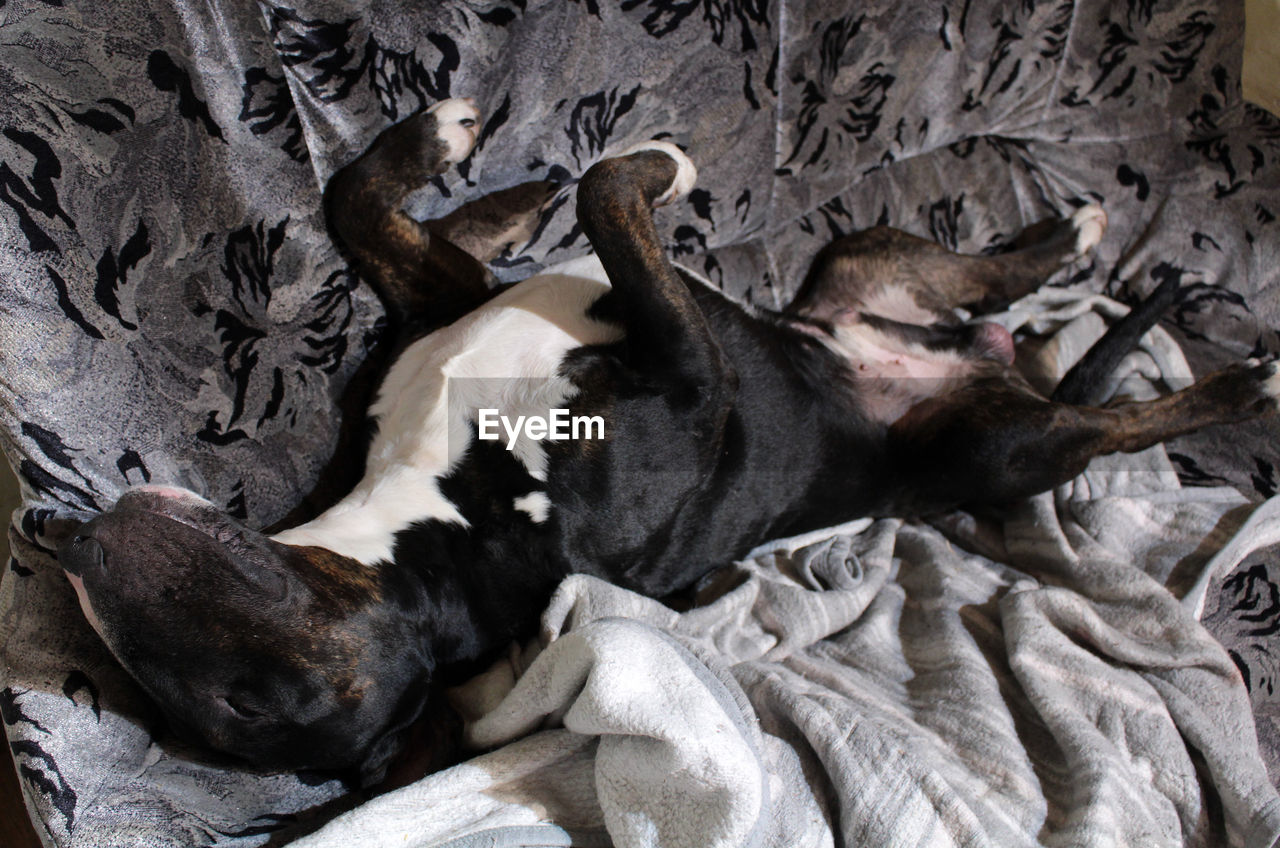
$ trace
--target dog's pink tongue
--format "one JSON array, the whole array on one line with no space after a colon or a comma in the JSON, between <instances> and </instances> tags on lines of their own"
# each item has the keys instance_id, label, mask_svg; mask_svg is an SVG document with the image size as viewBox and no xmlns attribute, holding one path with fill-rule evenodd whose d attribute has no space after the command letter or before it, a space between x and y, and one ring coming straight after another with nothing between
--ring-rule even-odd
<instances>
[{"instance_id":1,"label":"dog's pink tongue","mask_svg":"<svg viewBox=\"0 0 1280 848\"><path fill-rule=\"evenodd\" d=\"M1005 328L1000 325L992 323L983 323L978 325L975 346L984 357L997 360L1006 364L1012 364L1015 357L1015 349L1013 337Z\"/></svg>"}]
</instances>

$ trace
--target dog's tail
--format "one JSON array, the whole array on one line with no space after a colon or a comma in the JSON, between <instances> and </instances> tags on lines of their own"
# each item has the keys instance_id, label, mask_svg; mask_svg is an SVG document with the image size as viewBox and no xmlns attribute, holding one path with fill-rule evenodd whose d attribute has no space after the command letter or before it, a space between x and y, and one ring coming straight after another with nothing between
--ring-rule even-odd
<instances>
[{"instance_id":1,"label":"dog's tail","mask_svg":"<svg viewBox=\"0 0 1280 848\"><path fill-rule=\"evenodd\" d=\"M1063 377L1052 395L1052 401L1078 405L1092 406L1100 404L1107 399L1100 396L1106 385L1106 378L1129 352L1135 348L1143 335L1156 324L1165 311L1179 298L1179 274L1169 276L1149 295L1125 316L1113 324L1106 332Z\"/></svg>"}]
</instances>

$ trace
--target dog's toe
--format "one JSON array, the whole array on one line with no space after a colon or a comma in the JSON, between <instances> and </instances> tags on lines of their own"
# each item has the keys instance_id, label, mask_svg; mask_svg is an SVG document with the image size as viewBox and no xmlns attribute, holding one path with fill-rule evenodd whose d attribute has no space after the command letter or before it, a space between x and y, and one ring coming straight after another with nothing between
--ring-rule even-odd
<instances>
[{"instance_id":1,"label":"dog's toe","mask_svg":"<svg viewBox=\"0 0 1280 848\"><path fill-rule=\"evenodd\" d=\"M691 159L676 145L666 141L648 141L634 146L623 152L621 156L647 151L657 151L666 154L676 162L677 168L676 175L670 187L653 202L655 207L663 206L688 195L696 183L697 177L697 170Z\"/></svg>"},{"instance_id":2,"label":"dog's toe","mask_svg":"<svg viewBox=\"0 0 1280 848\"><path fill-rule=\"evenodd\" d=\"M1091 251L1101 240L1107 225L1107 216L1100 204L1092 203L1081 208L1072 215L1071 220L1076 232L1075 256L1079 258Z\"/></svg>"},{"instance_id":3,"label":"dog's toe","mask_svg":"<svg viewBox=\"0 0 1280 848\"><path fill-rule=\"evenodd\" d=\"M473 98L452 98L438 102L427 110L434 115L437 126L437 136L447 149L444 159L445 164L455 164L465 159L472 151L476 143L480 125L480 113Z\"/></svg>"},{"instance_id":4,"label":"dog's toe","mask_svg":"<svg viewBox=\"0 0 1280 848\"><path fill-rule=\"evenodd\" d=\"M1255 413L1263 413L1273 411L1280 408L1280 361L1251 358L1237 365L1233 370L1245 380L1248 387L1244 392L1242 402L1237 404L1239 408Z\"/></svg>"},{"instance_id":5,"label":"dog's toe","mask_svg":"<svg viewBox=\"0 0 1280 848\"><path fill-rule=\"evenodd\" d=\"M1273 360L1255 366L1262 382L1262 388L1263 394L1270 398L1272 402L1271 407L1275 408L1280 400L1280 362Z\"/></svg>"}]
</instances>

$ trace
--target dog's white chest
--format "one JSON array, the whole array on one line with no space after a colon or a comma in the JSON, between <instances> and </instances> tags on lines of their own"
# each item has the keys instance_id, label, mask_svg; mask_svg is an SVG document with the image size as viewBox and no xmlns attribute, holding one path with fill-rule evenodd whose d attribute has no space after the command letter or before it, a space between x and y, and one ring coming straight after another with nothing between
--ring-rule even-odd
<instances>
[{"instance_id":1,"label":"dog's white chest","mask_svg":"<svg viewBox=\"0 0 1280 848\"><path fill-rule=\"evenodd\" d=\"M621 328L589 318L587 309L609 289L606 276L594 256L557 267L513 287L472 313L408 346L390 369L369 412L379 429L370 447L364 479L347 497L313 521L275 536L286 544L319 545L368 564L391 559L395 534L418 521L432 519L466 523L455 507L440 493L437 481L456 466L471 445L481 410L495 411L513 421L520 416L543 416L569 402L576 388L558 372L566 353L580 346L612 342L622 337ZM545 479L546 461L540 442L520 435L510 445L513 454L535 479Z\"/></svg>"}]
</instances>

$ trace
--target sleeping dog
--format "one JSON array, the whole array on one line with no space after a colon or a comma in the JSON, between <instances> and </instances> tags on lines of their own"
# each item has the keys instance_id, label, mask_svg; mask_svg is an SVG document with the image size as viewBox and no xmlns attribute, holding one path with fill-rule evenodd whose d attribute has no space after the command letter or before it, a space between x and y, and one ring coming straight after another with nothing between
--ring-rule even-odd
<instances>
[{"instance_id":1,"label":"sleeping dog","mask_svg":"<svg viewBox=\"0 0 1280 848\"><path fill-rule=\"evenodd\" d=\"M1028 293L1099 242L1106 218L1096 205L1027 231L1007 255L961 256L899 231L879 228L839 239L820 252L793 302L781 313L743 307L667 260L651 212L691 189L696 171L678 147L657 141L593 165L577 185L577 214L595 255L498 291L481 263L402 211L408 194L470 153L479 115L471 101L447 100L383 132L363 155L333 175L324 195L329 224L401 329L430 331L402 347L368 412L375 425L364 477L350 494L315 519L270 537L245 527L192 492L155 486L134 489L64 543L59 556L92 625L182 735L262 767L352 770L375 781L438 686L476 671L514 640L529 637L552 590L569 573L587 573L650 596L667 597L765 541L865 516L930 514L963 506L1007 503L1068 481L1099 453L1139 450L1205 425L1236 421L1275 408L1280 385L1274 364L1242 363L1162 399L1095 407L1039 395L1013 370L1013 339L997 324L956 320L957 307L980 313Z\"/></svg>"}]
</instances>

